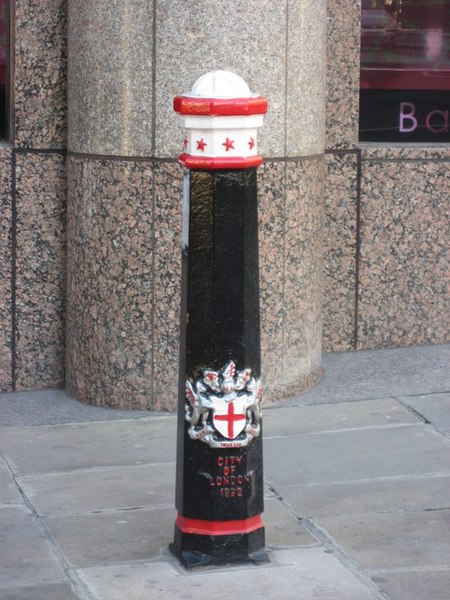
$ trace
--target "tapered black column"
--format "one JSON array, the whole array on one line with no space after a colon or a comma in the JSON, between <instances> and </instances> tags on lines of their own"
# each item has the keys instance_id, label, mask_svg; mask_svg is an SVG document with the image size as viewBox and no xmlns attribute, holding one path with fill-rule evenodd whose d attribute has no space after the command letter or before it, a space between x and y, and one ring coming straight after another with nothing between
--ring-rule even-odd
<instances>
[{"instance_id":1,"label":"tapered black column","mask_svg":"<svg viewBox=\"0 0 450 600\"><path fill-rule=\"evenodd\" d=\"M258 272L258 235L256 167L261 161L254 151L249 158L225 154L242 142L254 149L255 131L228 130L214 134L208 131L208 124L217 125L217 117L212 122L208 111L205 122L195 116L194 125L206 128L193 132L187 144L191 152L179 157L190 168L188 192L185 202L189 217L183 254L178 441L176 499L177 516L172 550L186 567L231 562L266 560L263 519L263 469L262 452L260 336ZM198 107L190 96L187 106L180 98L179 113L191 115ZM205 149L214 143L224 145L223 156L204 156ZM219 122L223 129L230 115L222 115L220 111L229 110L230 102L225 102L227 109L219 108ZM242 111L242 105L233 110Z\"/></svg>"},{"instance_id":2,"label":"tapered black column","mask_svg":"<svg viewBox=\"0 0 450 600\"><path fill-rule=\"evenodd\" d=\"M237 170L207 171L190 171L190 203L188 279L188 312L186 358L186 370L192 376L198 375L205 366L221 369L229 360L234 360L239 368L250 367L254 376L260 376L260 337L259 308L256 168Z\"/></svg>"}]
</instances>

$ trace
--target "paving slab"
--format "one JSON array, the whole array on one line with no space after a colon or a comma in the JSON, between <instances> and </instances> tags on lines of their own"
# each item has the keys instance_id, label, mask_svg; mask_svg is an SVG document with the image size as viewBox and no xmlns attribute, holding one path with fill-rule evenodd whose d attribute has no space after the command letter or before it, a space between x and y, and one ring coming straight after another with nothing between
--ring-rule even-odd
<instances>
[{"instance_id":1,"label":"paving slab","mask_svg":"<svg viewBox=\"0 0 450 600\"><path fill-rule=\"evenodd\" d=\"M14 588L18 586L27 586L44 585L65 581L64 573L58 564L51 550L49 543L37 525L33 517L25 507L12 506L0 508L0 588ZM0 591L0 597L3 597Z\"/></svg>"},{"instance_id":2,"label":"paving slab","mask_svg":"<svg viewBox=\"0 0 450 600\"><path fill-rule=\"evenodd\" d=\"M45 517L46 525L69 563L74 566L104 564L113 564L118 562L136 560L146 560L157 557L164 553L172 541L175 516L175 509L171 507L166 509L106 511L95 513ZM281 505L277 498L266 498L263 518L265 525L267 546L272 547L306 547L318 544L317 539L313 537L288 509Z\"/></svg>"},{"instance_id":3,"label":"paving slab","mask_svg":"<svg viewBox=\"0 0 450 600\"><path fill-rule=\"evenodd\" d=\"M428 474L450 475L450 441L437 433L433 428L422 425L403 426L374 429L370 428L293 436L265 440L264 457L265 479L276 487L282 484L286 485L339 482L347 482L378 478L405 476L422 476Z\"/></svg>"},{"instance_id":4,"label":"paving slab","mask_svg":"<svg viewBox=\"0 0 450 600\"><path fill-rule=\"evenodd\" d=\"M438 567L450 567L450 510L376 514L372 513L320 518L314 519L314 523L318 526L356 563L363 569L406 569Z\"/></svg>"},{"instance_id":5,"label":"paving slab","mask_svg":"<svg viewBox=\"0 0 450 600\"><path fill-rule=\"evenodd\" d=\"M446 435L450 435L450 393L434 394L417 396L401 397L400 400L412 408L429 422L439 431Z\"/></svg>"},{"instance_id":6,"label":"paving slab","mask_svg":"<svg viewBox=\"0 0 450 600\"><path fill-rule=\"evenodd\" d=\"M0 451L6 456L16 475L62 471L84 468L119 465L174 462L176 454L176 418L174 414L166 417L150 417L146 419L49 426L40 426L25 428L0 428Z\"/></svg>"},{"instance_id":7,"label":"paving slab","mask_svg":"<svg viewBox=\"0 0 450 600\"><path fill-rule=\"evenodd\" d=\"M69 584L50 584L46 585L21 587L10 589L0 589L0 596L2 600L80 600L80 596L75 593Z\"/></svg>"},{"instance_id":8,"label":"paving slab","mask_svg":"<svg viewBox=\"0 0 450 600\"><path fill-rule=\"evenodd\" d=\"M0 459L0 506L3 504L16 504L21 502L21 498L10 472L5 462L1 456Z\"/></svg>"},{"instance_id":9,"label":"paving slab","mask_svg":"<svg viewBox=\"0 0 450 600\"><path fill-rule=\"evenodd\" d=\"M372 579L381 592L385 594L389 599L398 600L448 600L450 587L450 570L422 570L416 571L388 572L372 576Z\"/></svg>"},{"instance_id":10,"label":"paving slab","mask_svg":"<svg viewBox=\"0 0 450 600\"><path fill-rule=\"evenodd\" d=\"M264 413L264 434L265 438L295 434L366 427L371 427L405 424L416 424L422 421L398 401L391 399L382 399L357 402L346 402L329 405L293 406L271 407L267 408Z\"/></svg>"},{"instance_id":11,"label":"paving slab","mask_svg":"<svg viewBox=\"0 0 450 600\"><path fill-rule=\"evenodd\" d=\"M318 540L311 535L297 518L284 506L280 502L277 498L266 498L264 502L264 509L263 520L265 527L266 546L275 548L300 547L318 545Z\"/></svg>"},{"instance_id":12,"label":"paving slab","mask_svg":"<svg viewBox=\"0 0 450 600\"><path fill-rule=\"evenodd\" d=\"M190 572L184 571L171 559L161 561L130 565L119 565L108 568L85 569L78 571L79 576L88 587L96 600L151 600L159 598L174 600L222 600L233 595L254 600L261 600L270 596L279 600L353 600L373 600L379 597L376 593L359 581L337 561L333 555L325 552L320 548L279 550L270 553L271 563L266 565L231 567Z\"/></svg>"},{"instance_id":13,"label":"paving slab","mask_svg":"<svg viewBox=\"0 0 450 600\"><path fill-rule=\"evenodd\" d=\"M450 344L445 345L431 346L421 346L416 348L419 353L422 351L423 355L428 358L435 366L444 370L448 374L449 369L448 369L450 361Z\"/></svg>"},{"instance_id":14,"label":"paving slab","mask_svg":"<svg viewBox=\"0 0 450 600\"><path fill-rule=\"evenodd\" d=\"M22 489L40 515L59 515L121 508L160 507L173 507L175 498L175 463L126 466L85 469L69 472L44 474L18 477L18 481Z\"/></svg>"},{"instance_id":15,"label":"paving slab","mask_svg":"<svg viewBox=\"0 0 450 600\"><path fill-rule=\"evenodd\" d=\"M36 390L25 392L18 392L0 393L0 426L33 426L49 424L74 423L110 420L129 418L135 419L149 417L149 411L128 411L117 409L93 406L79 402L71 398L61 389L49 389L45 390Z\"/></svg>"},{"instance_id":16,"label":"paving slab","mask_svg":"<svg viewBox=\"0 0 450 600\"><path fill-rule=\"evenodd\" d=\"M49 517L44 519L46 526L69 564L77 566L108 565L127 561L146 560L160 556L161 551L165 550L173 539L174 524L176 516L175 508L169 509L143 509L111 511Z\"/></svg>"},{"instance_id":17,"label":"paving slab","mask_svg":"<svg viewBox=\"0 0 450 600\"><path fill-rule=\"evenodd\" d=\"M450 390L450 345L442 345L376 350L365 350L354 352L331 353L323 355L322 362L325 373L324 378L318 386L295 399L298 404L327 403L444 392Z\"/></svg>"},{"instance_id":18,"label":"paving slab","mask_svg":"<svg viewBox=\"0 0 450 600\"><path fill-rule=\"evenodd\" d=\"M343 515L366 512L389 512L419 510L433 510L450 507L450 476L440 476L436 477L400 478L344 484L322 484L306 486L291 486L277 485L277 491L292 508L296 515L304 517Z\"/></svg>"},{"instance_id":19,"label":"paving slab","mask_svg":"<svg viewBox=\"0 0 450 600\"><path fill-rule=\"evenodd\" d=\"M6 463L0 458L0 599L5 600L140 600L188 598L224 598L235 592L253 598L337 600L447 600L450 587L450 530L449 519L450 460L448 380L449 346L325 355L326 379L307 395L266 408L264 416L265 437L264 462L266 481L264 522L271 564L256 567L252 565L186 573L167 551L173 536L175 513L174 503L176 415L143 415L126 417L124 412L85 406L57 394L46 400L47 391L20 399L20 394L0 396L0 449L26 497L42 518L32 516L18 492ZM75 579L76 570L84 585L72 589L61 566L64 556Z\"/></svg>"}]
</instances>

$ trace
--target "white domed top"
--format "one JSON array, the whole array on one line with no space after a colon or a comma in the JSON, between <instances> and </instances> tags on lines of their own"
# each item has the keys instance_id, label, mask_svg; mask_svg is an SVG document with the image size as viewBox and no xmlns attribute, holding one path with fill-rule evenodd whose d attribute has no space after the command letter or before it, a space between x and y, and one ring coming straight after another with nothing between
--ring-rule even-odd
<instances>
[{"instance_id":1,"label":"white domed top","mask_svg":"<svg viewBox=\"0 0 450 600\"><path fill-rule=\"evenodd\" d=\"M243 78L232 72L221 70L216 70L205 74L198 79L194 84L191 91L183 96L205 98L244 98L256 96L250 92L249 87Z\"/></svg>"}]
</instances>

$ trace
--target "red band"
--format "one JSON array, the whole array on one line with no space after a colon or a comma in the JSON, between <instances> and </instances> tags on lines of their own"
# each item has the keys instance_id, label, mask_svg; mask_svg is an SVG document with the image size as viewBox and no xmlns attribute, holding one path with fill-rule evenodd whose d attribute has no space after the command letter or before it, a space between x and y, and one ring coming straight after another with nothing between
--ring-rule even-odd
<instances>
[{"instance_id":1,"label":"red band","mask_svg":"<svg viewBox=\"0 0 450 600\"><path fill-rule=\"evenodd\" d=\"M183 96L178 96L174 98L174 111L182 115L213 116L243 116L267 113L268 105L267 99L261 96L244 98L202 98Z\"/></svg>"},{"instance_id":2,"label":"red band","mask_svg":"<svg viewBox=\"0 0 450 600\"><path fill-rule=\"evenodd\" d=\"M211 521L187 518L182 515L178 514L176 521L176 525L180 531L187 534L210 535L218 536L223 535L244 534L253 532L263 527L261 514L247 519L230 521Z\"/></svg>"},{"instance_id":3,"label":"red band","mask_svg":"<svg viewBox=\"0 0 450 600\"><path fill-rule=\"evenodd\" d=\"M257 167L262 164L263 160L261 156L255 155L247 157L211 157L195 156L185 153L178 156L183 165L190 169L216 170L221 169L241 169L253 167Z\"/></svg>"}]
</instances>

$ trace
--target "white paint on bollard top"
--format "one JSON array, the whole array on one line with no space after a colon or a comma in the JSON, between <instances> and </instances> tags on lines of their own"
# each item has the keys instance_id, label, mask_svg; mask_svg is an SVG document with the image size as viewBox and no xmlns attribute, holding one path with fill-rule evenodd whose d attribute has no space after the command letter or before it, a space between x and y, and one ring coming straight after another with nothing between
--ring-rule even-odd
<instances>
[{"instance_id":1,"label":"white paint on bollard top","mask_svg":"<svg viewBox=\"0 0 450 600\"><path fill-rule=\"evenodd\" d=\"M212 170L224 168L241 168L254 167L261 164L262 159L257 153L257 129L263 125L263 116L267 111L267 100L263 97L252 93L244 79L231 72L220 70L205 74L195 82L191 91L174 99L174 109L180 116L180 124L186 131L183 141L184 152L178 157L182 163L189 168L194 168Z\"/></svg>"}]
</instances>

